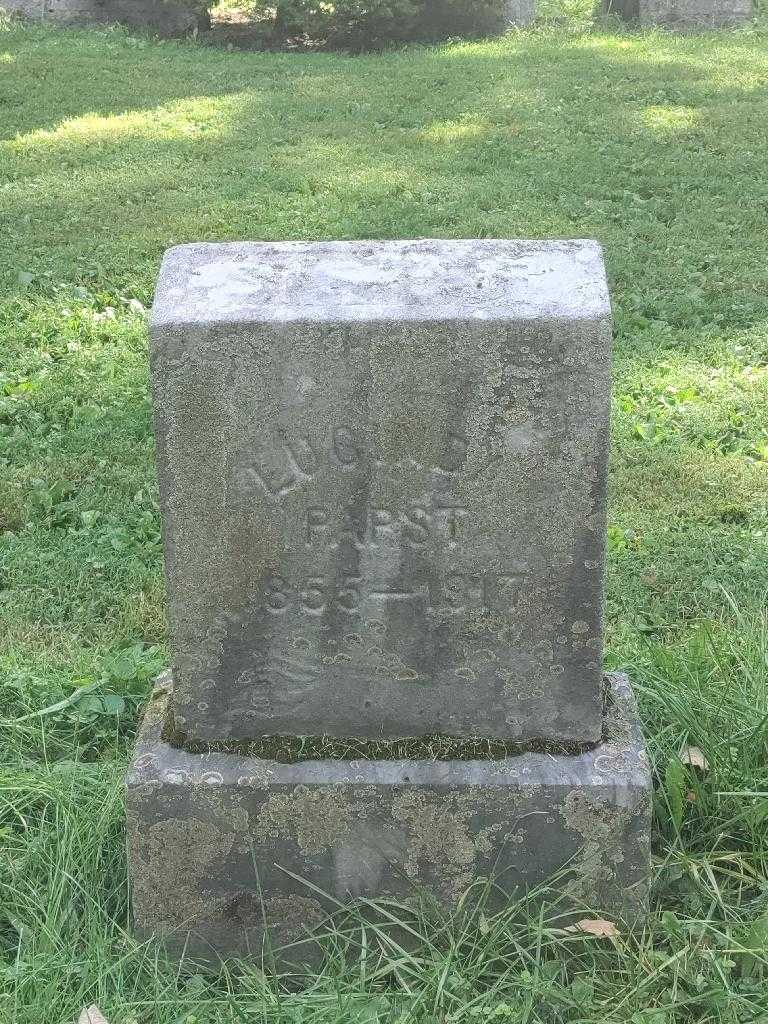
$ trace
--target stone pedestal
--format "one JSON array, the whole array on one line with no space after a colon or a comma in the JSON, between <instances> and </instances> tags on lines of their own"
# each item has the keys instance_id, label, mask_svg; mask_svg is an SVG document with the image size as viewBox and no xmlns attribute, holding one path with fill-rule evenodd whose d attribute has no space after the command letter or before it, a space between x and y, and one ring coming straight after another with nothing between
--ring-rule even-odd
<instances>
[{"instance_id":1,"label":"stone pedestal","mask_svg":"<svg viewBox=\"0 0 768 1024\"><path fill-rule=\"evenodd\" d=\"M604 738L594 749L577 755L529 753L498 760L312 761L286 764L233 754L189 754L160 739L168 708L170 676L159 682L145 718L127 781L128 836L135 924L139 937L160 936L170 949L202 956L261 955L267 925L271 948L293 944L279 959L297 963L317 959L311 934L338 905L355 897L411 899L420 886L450 908L477 877L492 877L498 886L495 899L512 898L562 872L563 910L572 909L580 918L591 912L631 922L645 913L650 862L650 776L627 678L616 674L608 678Z\"/></svg>"},{"instance_id":2,"label":"stone pedestal","mask_svg":"<svg viewBox=\"0 0 768 1024\"><path fill-rule=\"evenodd\" d=\"M670 28L697 29L731 27L747 23L754 15L753 0L605 0L603 11L617 14L625 20L645 26L659 25Z\"/></svg>"}]
</instances>

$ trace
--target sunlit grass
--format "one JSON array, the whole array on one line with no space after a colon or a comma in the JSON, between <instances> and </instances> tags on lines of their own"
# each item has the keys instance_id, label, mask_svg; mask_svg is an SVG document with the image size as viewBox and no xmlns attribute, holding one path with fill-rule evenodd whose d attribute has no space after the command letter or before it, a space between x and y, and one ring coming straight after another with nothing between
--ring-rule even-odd
<instances>
[{"instance_id":1,"label":"sunlit grass","mask_svg":"<svg viewBox=\"0 0 768 1024\"><path fill-rule=\"evenodd\" d=\"M680 132L696 126L701 114L689 107L671 106L652 106L647 108L643 115L643 123L663 136L671 137Z\"/></svg>"},{"instance_id":2,"label":"sunlit grass","mask_svg":"<svg viewBox=\"0 0 768 1024\"><path fill-rule=\"evenodd\" d=\"M6 144L8 152L37 162L46 159L54 165L69 153L77 152L80 159L87 160L89 154L95 157L103 157L125 145L133 147L140 141L154 142L202 137L215 139L219 135L228 133L229 119L238 116L240 104L237 95L217 98L205 97L158 107L155 111L132 111L106 116L94 113L64 120L53 128L35 130L18 136Z\"/></svg>"}]
</instances>

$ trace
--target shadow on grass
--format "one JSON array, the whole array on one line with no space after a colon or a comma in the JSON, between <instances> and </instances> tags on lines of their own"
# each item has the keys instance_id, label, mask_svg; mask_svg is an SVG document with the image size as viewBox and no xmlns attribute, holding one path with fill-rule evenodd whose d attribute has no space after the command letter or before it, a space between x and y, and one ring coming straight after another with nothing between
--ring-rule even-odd
<instances>
[{"instance_id":1,"label":"shadow on grass","mask_svg":"<svg viewBox=\"0 0 768 1024\"><path fill-rule=\"evenodd\" d=\"M744 268L744 246L766 247L756 234L765 148L763 134L768 88L757 72L767 61L741 37L700 37L586 36L517 35L493 42L401 51L378 57L213 54L196 46L152 45L136 50L123 35L73 33L56 40L44 35L40 52L22 39L11 89L23 111L6 122L20 133L4 144L4 204L12 256L9 266L33 271L42 262L64 280L76 280L97 266L122 285L139 277L148 288L162 250L170 244L198 239L435 236L596 237L605 244L619 317L630 304L645 318L681 327L709 320L746 326L764 319L768 308L759 261ZM54 101L58 119L50 128L29 129L42 91ZM715 259L720 281L702 300L702 281ZM48 62L42 85L34 69L58 48L68 59ZM711 48L740 57L732 71L711 55Z\"/></svg>"},{"instance_id":2,"label":"shadow on grass","mask_svg":"<svg viewBox=\"0 0 768 1024\"><path fill-rule=\"evenodd\" d=\"M97 480L82 499L83 509L121 508L118 478L138 450L135 436L147 422L144 361L135 331L118 319L87 328L67 326L73 286L84 286L99 308L133 295L148 305L161 253L169 245L193 240L394 237L596 237L605 247L617 328L616 391L620 396L629 377L648 392L666 388L665 376L646 373L655 363L685 357L707 369L741 345L753 346L737 359L764 362L768 250L764 227L764 132L768 59L757 41L738 35L701 36L516 34L494 42L400 51L380 57L344 58L328 55L228 54L185 45L133 44L122 34L34 31L5 36L15 48L5 142L0 149L0 205L5 231L5 341L22 367L40 349L42 386L12 407L23 432L11 451L20 496L33 476L65 473L74 481ZM734 592L750 585L741 566L746 530L716 523L737 475L739 514L751 523L760 503L759 467L754 461L737 473L720 454L717 430L744 432L743 451L759 443L761 424L745 403L742 427L728 425L734 399L723 389L705 399L719 407L698 433L675 419L661 448L631 434L642 411L618 417L615 507L634 530L647 530L646 543L615 588L625 615L649 601L638 575L664 555L664 609L696 608L701 595L692 576L717 556ZM116 599L108 580L84 577L79 567L97 541L89 536L49 537L66 579L55 616L42 596L30 599L21 632L25 645L34 620L82 621L82 604L95 631ZM140 620L127 606L117 616L120 630L157 629L156 586L150 611ZM658 512L700 531L684 542L667 533ZM149 449L139 452L130 494L136 494L152 460ZM34 518L25 499L9 497L8 508L17 524ZM79 433L70 424L77 416L96 402L100 407ZM87 449L112 453L110 464L99 470ZM131 585L148 586L135 561ZM691 478L696 465L708 480Z\"/></svg>"}]
</instances>

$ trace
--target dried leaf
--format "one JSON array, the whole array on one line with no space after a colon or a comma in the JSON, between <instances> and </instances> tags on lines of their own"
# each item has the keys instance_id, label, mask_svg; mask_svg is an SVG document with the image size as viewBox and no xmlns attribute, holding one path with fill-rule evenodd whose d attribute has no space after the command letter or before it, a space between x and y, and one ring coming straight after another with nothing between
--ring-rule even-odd
<instances>
[{"instance_id":1,"label":"dried leaf","mask_svg":"<svg viewBox=\"0 0 768 1024\"><path fill-rule=\"evenodd\" d=\"M77 1024L109 1024L101 1012L98 1006L94 1004L82 1009L78 1018Z\"/></svg>"},{"instance_id":2,"label":"dried leaf","mask_svg":"<svg viewBox=\"0 0 768 1024\"><path fill-rule=\"evenodd\" d=\"M680 761L685 764L706 772L709 768L709 764L701 749L695 746L685 746L680 752Z\"/></svg>"},{"instance_id":3,"label":"dried leaf","mask_svg":"<svg viewBox=\"0 0 768 1024\"><path fill-rule=\"evenodd\" d=\"M565 928L565 931L572 932L579 932L600 937L614 938L619 936L620 932L616 925L612 922L602 919L583 919L575 924Z\"/></svg>"}]
</instances>

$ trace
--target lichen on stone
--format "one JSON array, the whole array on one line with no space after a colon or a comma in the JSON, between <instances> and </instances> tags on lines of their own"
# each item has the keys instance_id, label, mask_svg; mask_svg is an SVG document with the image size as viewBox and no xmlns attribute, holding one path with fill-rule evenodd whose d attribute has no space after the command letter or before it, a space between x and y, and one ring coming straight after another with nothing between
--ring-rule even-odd
<instances>
[{"instance_id":1,"label":"lichen on stone","mask_svg":"<svg viewBox=\"0 0 768 1024\"><path fill-rule=\"evenodd\" d=\"M352 810L343 792L333 787L311 788L299 784L291 793L272 793L257 813L254 834L258 843L282 839L294 840L305 854L320 854L334 848L349 833Z\"/></svg>"},{"instance_id":2,"label":"lichen on stone","mask_svg":"<svg viewBox=\"0 0 768 1024\"><path fill-rule=\"evenodd\" d=\"M235 839L234 833L223 829L219 824L194 818L170 818L140 829L129 830L134 846L132 859L133 871L133 904L138 923L149 922L160 934L165 933L211 916L211 900L205 891L205 880L215 866L229 855Z\"/></svg>"},{"instance_id":3,"label":"lichen on stone","mask_svg":"<svg viewBox=\"0 0 768 1024\"><path fill-rule=\"evenodd\" d=\"M573 866L574 875L565 886L565 893L576 902L597 907L602 903L609 892L618 885L615 869L624 860L625 834L633 816L631 808L617 806L604 798L579 790L573 790L565 797L560 813L567 828L582 838L577 858Z\"/></svg>"},{"instance_id":4,"label":"lichen on stone","mask_svg":"<svg viewBox=\"0 0 768 1024\"><path fill-rule=\"evenodd\" d=\"M264 917L267 927L271 929L275 939L280 944L295 941L320 925L328 917L318 900L293 894L287 894L265 899L263 905Z\"/></svg>"},{"instance_id":5,"label":"lichen on stone","mask_svg":"<svg viewBox=\"0 0 768 1024\"><path fill-rule=\"evenodd\" d=\"M500 826L494 825L473 833L470 822L477 809L477 795L453 793L429 800L423 791L410 789L393 796L392 817L408 827L409 838L404 865L405 874L414 879L419 878L421 867L427 864L430 881L452 899L457 899L476 874L475 866L478 855L487 855L491 850L493 836Z\"/></svg>"}]
</instances>

